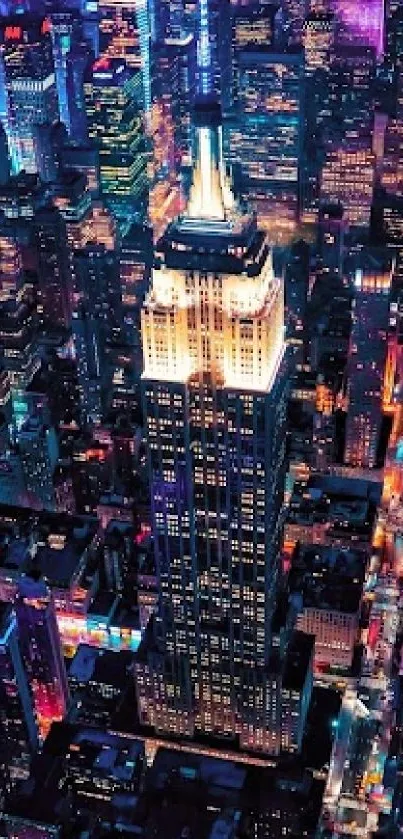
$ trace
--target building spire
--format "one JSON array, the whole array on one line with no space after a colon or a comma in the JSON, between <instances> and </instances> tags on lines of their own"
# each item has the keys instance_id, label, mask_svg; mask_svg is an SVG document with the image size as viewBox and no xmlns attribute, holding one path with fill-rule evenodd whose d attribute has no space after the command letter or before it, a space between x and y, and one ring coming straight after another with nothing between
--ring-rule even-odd
<instances>
[{"instance_id":1,"label":"building spire","mask_svg":"<svg viewBox=\"0 0 403 839\"><path fill-rule=\"evenodd\" d=\"M234 207L234 199L224 170L222 150L221 111L218 103L214 96L199 97L196 104L194 114L195 138L195 146L193 176L187 211L187 215L192 218L219 220L224 221L228 212Z\"/></svg>"}]
</instances>

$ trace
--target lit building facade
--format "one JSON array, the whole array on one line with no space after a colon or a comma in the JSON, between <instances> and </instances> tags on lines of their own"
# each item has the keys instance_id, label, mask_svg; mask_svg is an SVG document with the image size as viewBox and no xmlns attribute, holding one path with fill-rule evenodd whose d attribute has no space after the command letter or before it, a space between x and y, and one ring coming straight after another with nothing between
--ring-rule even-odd
<instances>
[{"instance_id":1,"label":"lit building facade","mask_svg":"<svg viewBox=\"0 0 403 839\"><path fill-rule=\"evenodd\" d=\"M86 101L89 136L99 148L100 180L101 190L106 202L117 219L129 221L139 216L146 202L148 185L147 172L147 158L145 141L142 78L141 71L133 71L122 59L102 57L95 62L89 77L84 86Z\"/></svg>"},{"instance_id":2,"label":"lit building facade","mask_svg":"<svg viewBox=\"0 0 403 839\"><path fill-rule=\"evenodd\" d=\"M256 211L260 222L271 235L289 235L295 228L298 211L299 162L301 151L303 68L302 54L281 54L266 50L253 51L247 50L238 56L238 113L230 141L230 159L239 175L239 189L241 194Z\"/></svg>"},{"instance_id":3,"label":"lit building facade","mask_svg":"<svg viewBox=\"0 0 403 839\"><path fill-rule=\"evenodd\" d=\"M62 719L66 712L69 701L69 694L66 671L62 653L53 598L45 584L28 578L19 580L17 597L15 606L17 618L20 648L24 665L33 699L36 719L41 737L45 737L52 723Z\"/></svg>"},{"instance_id":4,"label":"lit building facade","mask_svg":"<svg viewBox=\"0 0 403 839\"><path fill-rule=\"evenodd\" d=\"M338 148L331 148L327 153L321 176L320 196L321 204L340 204L343 209L343 218L350 226L365 227L369 225L374 186L375 168L376 157L368 144L357 144L347 142Z\"/></svg>"},{"instance_id":5,"label":"lit building facade","mask_svg":"<svg viewBox=\"0 0 403 839\"><path fill-rule=\"evenodd\" d=\"M355 296L353 304L353 317L349 356L347 364L347 393L348 407L346 423L345 462L350 465L370 468L376 466L378 445L380 438L382 418L382 401L384 374L387 354L387 334L389 311L389 298L391 282L391 270L375 272L365 268L357 270L355 280Z\"/></svg>"},{"instance_id":6,"label":"lit building facade","mask_svg":"<svg viewBox=\"0 0 403 839\"><path fill-rule=\"evenodd\" d=\"M31 417L23 424L18 434L18 442L25 484L27 492L35 498L35 502L45 509L55 510L55 496L53 484L53 475L58 455L58 446L55 428L46 426L38 417Z\"/></svg>"},{"instance_id":7,"label":"lit building facade","mask_svg":"<svg viewBox=\"0 0 403 839\"><path fill-rule=\"evenodd\" d=\"M28 777L31 757L37 746L37 731L31 696L19 649L17 625L15 613L11 605L0 600L0 766L2 774L2 780L11 783L16 780Z\"/></svg>"},{"instance_id":8,"label":"lit building facade","mask_svg":"<svg viewBox=\"0 0 403 839\"><path fill-rule=\"evenodd\" d=\"M277 669L272 667L273 643L272 620L276 601L280 531L279 520L284 486L285 371L284 366L283 286L274 275L270 250L253 216L242 214L235 205L221 162L219 109L208 99L196 108L196 149L192 188L186 215L170 226L156 250L152 286L142 312L144 364L143 385L152 497L152 517L160 599L155 631L150 631L136 665L136 682L140 719L158 730L179 734L212 733L239 739L242 748L277 753L283 748L298 749L309 689L309 665L302 668L304 676L293 696L287 693L287 657ZM301 711L294 716L296 702Z\"/></svg>"},{"instance_id":9,"label":"lit building facade","mask_svg":"<svg viewBox=\"0 0 403 839\"><path fill-rule=\"evenodd\" d=\"M358 3L353 0L333 0L334 9L338 16L342 26L342 30L339 34L340 39L352 43L359 43L366 45L375 47L379 57L382 53L383 47L385 8L385 0L362 0Z\"/></svg>"},{"instance_id":10,"label":"lit building facade","mask_svg":"<svg viewBox=\"0 0 403 839\"><path fill-rule=\"evenodd\" d=\"M336 24L333 14L312 13L306 17L303 29L303 42L305 53L305 67L307 73L311 73L318 69L323 70L329 68L332 50L334 45Z\"/></svg>"},{"instance_id":11,"label":"lit building facade","mask_svg":"<svg viewBox=\"0 0 403 839\"><path fill-rule=\"evenodd\" d=\"M315 667L319 672L324 670L335 669L340 671L347 670L351 667L355 645L358 637L359 613L349 613L345 611L326 608L305 606L298 616L297 621L297 627L305 633L315 636Z\"/></svg>"},{"instance_id":12,"label":"lit building facade","mask_svg":"<svg viewBox=\"0 0 403 839\"><path fill-rule=\"evenodd\" d=\"M48 18L17 17L13 18L6 18L1 30L6 92L8 101L11 156L16 169L25 169L28 173L37 171L35 135L35 126L45 122L51 123L59 119L59 109L51 37L51 25Z\"/></svg>"}]
</instances>

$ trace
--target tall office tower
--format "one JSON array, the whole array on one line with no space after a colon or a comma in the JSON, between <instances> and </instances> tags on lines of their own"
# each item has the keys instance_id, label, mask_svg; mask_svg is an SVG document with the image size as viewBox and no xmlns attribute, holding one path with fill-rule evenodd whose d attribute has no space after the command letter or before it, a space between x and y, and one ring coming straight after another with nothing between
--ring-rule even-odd
<instances>
[{"instance_id":1,"label":"tall office tower","mask_svg":"<svg viewBox=\"0 0 403 839\"><path fill-rule=\"evenodd\" d=\"M388 15L386 22L386 59L390 67L395 71L402 69L403 63L402 51L403 37L403 10L400 4Z\"/></svg>"},{"instance_id":2,"label":"tall office tower","mask_svg":"<svg viewBox=\"0 0 403 839\"><path fill-rule=\"evenodd\" d=\"M317 258L316 281L322 283L323 289L335 281L340 287L343 283L343 270L345 254L345 244L346 224L343 217L343 212L341 206L329 205L323 205L319 215L319 221L317 235Z\"/></svg>"},{"instance_id":3,"label":"tall office tower","mask_svg":"<svg viewBox=\"0 0 403 839\"><path fill-rule=\"evenodd\" d=\"M55 72L60 114L61 119L69 133L72 134L72 128L69 107L69 101L67 85L67 72L68 56L71 50L74 52L77 44L81 41L82 31L81 21L77 11L73 11L69 9L56 8L52 8L49 13L49 17L51 24L51 32Z\"/></svg>"},{"instance_id":4,"label":"tall office tower","mask_svg":"<svg viewBox=\"0 0 403 839\"><path fill-rule=\"evenodd\" d=\"M100 336L98 319L89 309L85 302L80 302L73 313L72 324L72 334L74 346L74 352L77 368L78 389L81 409L80 414L83 423L99 425L102 417L101 369L99 359Z\"/></svg>"},{"instance_id":5,"label":"tall office tower","mask_svg":"<svg viewBox=\"0 0 403 839\"><path fill-rule=\"evenodd\" d=\"M99 198L99 152L91 145L87 143L81 144L79 145L72 144L64 146L62 150L62 170L71 170L77 173L81 173L85 175L88 189L94 198Z\"/></svg>"},{"instance_id":6,"label":"tall office tower","mask_svg":"<svg viewBox=\"0 0 403 839\"><path fill-rule=\"evenodd\" d=\"M17 625L15 613L10 604L0 601L0 767L1 773L0 796L5 786L19 779L28 778L31 757L37 746L37 732L32 702L19 648Z\"/></svg>"},{"instance_id":7,"label":"tall office tower","mask_svg":"<svg viewBox=\"0 0 403 839\"><path fill-rule=\"evenodd\" d=\"M99 0L98 7L100 16L99 29L100 53L104 56L124 59L129 66L140 71L143 88L142 102L147 116L152 102L151 90L151 43L154 25L153 0L109 0Z\"/></svg>"},{"instance_id":8,"label":"tall office tower","mask_svg":"<svg viewBox=\"0 0 403 839\"><path fill-rule=\"evenodd\" d=\"M131 353L133 365L133 371L135 379L139 379L143 369L143 362L141 342L141 311L144 300L149 288L153 258L153 237L151 228L133 225L123 239L119 251L119 268L123 313L124 332L127 341L132 347Z\"/></svg>"},{"instance_id":9,"label":"tall office tower","mask_svg":"<svg viewBox=\"0 0 403 839\"><path fill-rule=\"evenodd\" d=\"M236 7L232 10L231 44L232 66L232 79L231 104L236 109L238 105L239 78L239 58L244 50L260 50L273 46L275 30L276 7L271 5L263 6L256 1L248 5Z\"/></svg>"},{"instance_id":10,"label":"tall office tower","mask_svg":"<svg viewBox=\"0 0 403 839\"><path fill-rule=\"evenodd\" d=\"M239 58L239 110L235 126L231 133L230 158L239 174L239 190L242 196L256 210L259 220L274 238L288 237L295 229L298 211L298 197L299 165L301 149L303 81L303 54L279 54L271 50L244 51Z\"/></svg>"},{"instance_id":11,"label":"tall office tower","mask_svg":"<svg viewBox=\"0 0 403 839\"><path fill-rule=\"evenodd\" d=\"M66 327L70 325L73 301L73 291L67 244L67 232L65 223L61 215L56 208L51 206L42 208L36 213L34 222L38 257L38 292L39 296L38 310L42 320L45 324Z\"/></svg>"},{"instance_id":12,"label":"tall office tower","mask_svg":"<svg viewBox=\"0 0 403 839\"><path fill-rule=\"evenodd\" d=\"M329 83L330 93L328 105L329 119L326 125L327 135L354 138L358 136L370 136L374 130L375 76L376 78L376 54L373 47L354 45L336 45L333 52L330 70L330 78Z\"/></svg>"},{"instance_id":13,"label":"tall office tower","mask_svg":"<svg viewBox=\"0 0 403 839\"><path fill-rule=\"evenodd\" d=\"M11 222L4 221L0 226L0 267L4 269L0 281L0 344L4 366L8 374L12 390L25 390L40 366L37 344L37 308L34 290L30 276L23 271L21 245L18 234Z\"/></svg>"},{"instance_id":14,"label":"tall office tower","mask_svg":"<svg viewBox=\"0 0 403 839\"><path fill-rule=\"evenodd\" d=\"M196 43L193 35L189 34L179 39L166 39L165 44L167 56L172 65L178 61L179 85L178 97L179 115L175 128L177 132L177 150L182 168L189 167L191 160L191 133L192 129L190 116L192 112L196 89Z\"/></svg>"},{"instance_id":15,"label":"tall office tower","mask_svg":"<svg viewBox=\"0 0 403 839\"><path fill-rule=\"evenodd\" d=\"M38 174L41 180L45 183L51 183L56 181L60 170L63 147L67 141L68 137L66 129L63 123L59 121L54 123L42 123L34 127L34 138L36 154L36 162Z\"/></svg>"},{"instance_id":16,"label":"tall office tower","mask_svg":"<svg viewBox=\"0 0 403 839\"><path fill-rule=\"evenodd\" d=\"M324 70L329 70L335 38L336 22L333 14L317 13L311 13L306 18L303 28L303 42L305 53L305 62L306 72L310 74L319 69Z\"/></svg>"},{"instance_id":17,"label":"tall office tower","mask_svg":"<svg viewBox=\"0 0 403 839\"><path fill-rule=\"evenodd\" d=\"M65 170L61 174L57 182L52 185L52 202L59 211L65 221L67 233L67 243L71 252L84 247L92 240L110 249L115 247L116 226L113 217L103 206L101 202L94 200L88 181L94 177L91 173L93 160L91 156L90 163L90 170L88 178L80 169Z\"/></svg>"},{"instance_id":18,"label":"tall office tower","mask_svg":"<svg viewBox=\"0 0 403 839\"><path fill-rule=\"evenodd\" d=\"M403 197L403 92L403 76L402 79L402 85L397 104L396 115L390 118L386 128L384 140L384 152L381 167L381 184L383 188L388 194Z\"/></svg>"},{"instance_id":19,"label":"tall office tower","mask_svg":"<svg viewBox=\"0 0 403 839\"><path fill-rule=\"evenodd\" d=\"M285 376L283 284L274 275L269 247L253 216L243 214L235 203L222 166L219 107L210 99L203 99L195 109L196 148L193 181L187 213L171 225L156 249L152 286L142 313L144 363L143 400L147 431L154 540L161 599L155 634L150 630L137 664L136 679L140 719L159 730L180 734L215 733L238 740L243 748L276 753L282 748L298 749L309 693L310 654L299 638L293 638L284 656L278 649L277 669L272 668L275 642L273 617L276 603L281 511L284 483ZM287 704L287 675L296 646L300 649L302 678L297 682L291 705Z\"/></svg>"},{"instance_id":20,"label":"tall office tower","mask_svg":"<svg viewBox=\"0 0 403 839\"><path fill-rule=\"evenodd\" d=\"M102 57L94 63L84 85L86 101L89 135L99 149L101 191L108 206L122 226L143 218L146 210L148 190L146 144L144 122L144 110L142 106L142 77L140 71L132 71L122 59Z\"/></svg>"},{"instance_id":21,"label":"tall office tower","mask_svg":"<svg viewBox=\"0 0 403 839\"><path fill-rule=\"evenodd\" d=\"M17 618L19 645L29 685L33 698L36 719L41 737L45 737L52 723L62 719L66 712L69 701L69 692L52 594L45 584L26 577L20 579L15 606Z\"/></svg>"},{"instance_id":22,"label":"tall office tower","mask_svg":"<svg viewBox=\"0 0 403 839\"><path fill-rule=\"evenodd\" d=\"M344 459L348 465L371 468L376 466L382 419L382 399L387 348L387 335L389 312L389 299L392 275L390 263L384 254L369 253L367 258L363 250L355 276L355 292L349 355L347 365L347 390L348 408L346 424L345 452Z\"/></svg>"},{"instance_id":23,"label":"tall office tower","mask_svg":"<svg viewBox=\"0 0 403 839\"><path fill-rule=\"evenodd\" d=\"M17 437L25 486L29 497L34 500L34 504L41 508L49 510L55 510L55 496L53 484L53 476L58 456L58 444L55 429L44 424L41 418L35 416L28 418L19 431Z\"/></svg>"},{"instance_id":24,"label":"tall office tower","mask_svg":"<svg viewBox=\"0 0 403 839\"><path fill-rule=\"evenodd\" d=\"M104 245L90 244L85 248L74 253L75 303L72 323L73 339L77 364L78 384L83 422L101 422L103 397L111 388L114 371L108 362L107 349L120 336L123 319L120 282L117 258L114 252L106 249Z\"/></svg>"},{"instance_id":25,"label":"tall office tower","mask_svg":"<svg viewBox=\"0 0 403 839\"><path fill-rule=\"evenodd\" d=\"M84 92L84 81L88 68L94 62L94 54L87 41L86 40L74 45L66 57L66 90L68 105L70 125L70 133L75 142L84 146L88 141L88 131Z\"/></svg>"},{"instance_id":26,"label":"tall office tower","mask_svg":"<svg viewBox=\"0 0 403 839\"><path fill-rule=\"evenodd\" d=\"M340 204L343 208L345 222L354 227L369 227L374 185L375 169L375 156L370 145L370 139L366 142L364 137L363 142L347 141L338 147L328 149L321 175L320 198L321 204Z\"/></svg>"},{"instance_id":27,"label":"tall office tower","mask_svg":"<svg viewBox=\"0 0 403 839\"><path fill-rule=\"evenodd\" d=\"M18 169L24 169L28 172L36 172L37 168L34 129L36 125L45 122L51 123L59 119L59 112L49 18L16 17L4 19L1 28L1 36L4 65L5 83L8 99L11 155Z\"/></svg>"}]
</instances>

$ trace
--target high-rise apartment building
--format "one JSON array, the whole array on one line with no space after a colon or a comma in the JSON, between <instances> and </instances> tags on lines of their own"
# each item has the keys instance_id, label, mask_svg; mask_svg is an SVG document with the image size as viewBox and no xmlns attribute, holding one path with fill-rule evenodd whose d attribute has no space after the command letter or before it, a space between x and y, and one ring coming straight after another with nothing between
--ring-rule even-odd
<instances>
[{"instance_id":1,"label":"high-rise apartment building","mask_svg":"<svg viewBox=\"0 0 403 839\"><path fill-rule=\"evenodd\" d=\"M33 700L38 727L42 738L46 735L53 721L61 720L66 712L69 700L69 693L66 672L60 642L53 599L50 591L44 583L26 577L20 579L15 607L17 618L20 649Z\"/></svg>"},{"instance_id":2,"label":"high-rise apartment building","mask_svg":"<svg viewBox=\"0 0 403 839\"><path fill-rule=\"evenodd\" d=\"M274 275L270 248L253 215L244 214L235 203L222 166L220 114L214 100L204 98L195 110L196 149L192 188L186 214L171 225L156 249L152 286L143 308L142 325L144 360L143 401L148 443L154 540L160 590L160 606L154 632L149 633L135 670L140 719L159 730L180 734L212 733L239 739L241 747L275 753L282 748L298 749L309 696L310 652L298 636L282 649L276 646L273 619L276 602L281 511L284 482L285 375L284 360L284 311L282 282ZM299 683L287 694L290 656L300 655Z\"/></svg>"},{"instance_id":3,"label":"high-rise apartment building","mask_svg":"<svg viewBox=\"0 0 403 839\"><path fill-rule=\"evenodd\" d=\"M0 345L2 349L3 362L13 389L25 389L41 365L37 345L37 310L32 278L23 268L22 247L17 226L10 220L4 220L0 227L0 266L1 270L0 293Z\"/></svg>"},{"instance_id":4,"label":"high-rise apartment building","mask_svg":"<svg viewBox=\"0 0 403 839\"><path fill-rule=\"evenodd\" d=\"M35 126L44 122L51 123L59 119L59 109L50 30L51 26L49 18L32 18L28 16L17 16L4 19L1 29L2 50L4 63L5 87L7 92L11 155L16 168L32 172L37 171L35 132Z\"/></svg>"},{"instance_id":5,"label":"high-rise apartment building","mask_svg":"<svg viewBox=\"0 0 403 839\"><path fill-rule=\"evenodd\" d=\"M33 752L37 746L37 732L31 696L19 649L17 624L15 613L10 604L0 601L0 765L2 780L0 784L0 795L3 782L7 784L19 779L28 777L30 761Z\"/></svg>"}]
</instances>

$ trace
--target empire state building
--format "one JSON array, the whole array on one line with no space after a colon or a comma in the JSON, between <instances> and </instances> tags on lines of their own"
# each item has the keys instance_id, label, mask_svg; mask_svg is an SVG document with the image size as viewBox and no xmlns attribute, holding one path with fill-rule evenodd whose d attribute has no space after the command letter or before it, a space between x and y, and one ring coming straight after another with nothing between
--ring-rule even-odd
<instances>
[{"instance_id":1,"label":"empire state building","mask_svg":"<svg viewBox=\"0 0 403 839\"><path fill-rule=\"evenodd\" d=\"M286 388L282 281L274 275L270 249L254 218L236 205L222 162L220 108L208 95L199 99L194 114L196 142L193 182L186 214L170 225L156 249L152 286L142 312L144 372L142 381L152 499L153 536L160 591L159 610L142 645L136 667L138 709L141 722L159 732L196 737L200 733L232 739L243 749L275 754L284 749L298 751L310 695L312 640L293 631L288 618L279 621L277 598L284 477Z\"/></svg>"}]
</instances>

